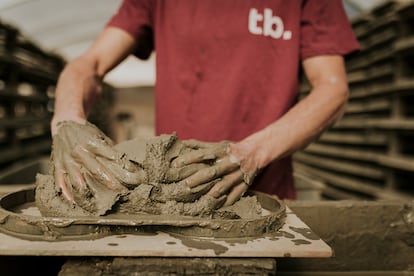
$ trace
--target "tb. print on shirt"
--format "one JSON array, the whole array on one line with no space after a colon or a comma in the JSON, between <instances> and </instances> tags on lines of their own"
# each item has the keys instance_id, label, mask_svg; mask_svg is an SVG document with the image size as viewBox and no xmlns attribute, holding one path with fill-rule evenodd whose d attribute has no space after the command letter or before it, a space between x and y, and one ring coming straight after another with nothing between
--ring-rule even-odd
<instances>
[{"instance_id":1,"label":"tb. print on shirt","mask_svg":"<svg viewBox=\"0 0 414 276\"><path fill-rule=\"evenodd\" d=\"M263 14L254 8L251 8L249 13L248 26L249 32L255 35L260 35L269 36L275 39L291 40L292 36L292 32L289 30L285 30L284 25L282 18L278 16L274 16L272 9L268 8L264 8Z\"/></svg>"}]
</instances>

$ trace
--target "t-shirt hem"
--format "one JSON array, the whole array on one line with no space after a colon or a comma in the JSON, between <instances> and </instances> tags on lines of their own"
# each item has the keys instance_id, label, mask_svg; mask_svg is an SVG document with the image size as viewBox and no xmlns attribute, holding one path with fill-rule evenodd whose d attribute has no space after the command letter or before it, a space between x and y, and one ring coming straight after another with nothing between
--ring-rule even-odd
<instances>
[{"instance_id":1,"label":"t-shirt hem","mask_svg":"<svg viewBox=\"0 0 414 276\"><path fill-rule=\"evenodd\" d=\"M346 49L319 49L315 50L303 51L301 55L301 60L305 60L305 59L317 56L328 55L338 55L343 56L345 57L353 54L359 51L359 47L352 47L354 48Z\"/></svg>"},{"instance_id":2,"label":"t-shirt hem","mask_svg":"<svg viewBox=\"0 0 414 276\"><path fill-rule=\"evenodd\" d=\"M129 25L120 21L115 20L111 20L106 24L105 28L113 27L122 30L126 32L133 37L133 38L137 43L137 45L133 55L143 60L148 59L153 49L153 45L148 45L148 41L152 41L152 37L150 31L145 32L145 25L137 27ZM141 39L137 41L137 38L141 38Z\"/></svg>"},{"instance_id":3,"label":"t-shirt hem","mask_svg":"<svg viewBox=\"0 0 414 276\"><path fill-rule=\"evenodd\" d=\"M106 28L112 27L120 29L126 32L130 35L135 38L137 35L136 31L134 31L131 27L126 24L123 24L119 22L117 22L111 21L107 23L105 27Z\"/></svg>"}]
</instances>

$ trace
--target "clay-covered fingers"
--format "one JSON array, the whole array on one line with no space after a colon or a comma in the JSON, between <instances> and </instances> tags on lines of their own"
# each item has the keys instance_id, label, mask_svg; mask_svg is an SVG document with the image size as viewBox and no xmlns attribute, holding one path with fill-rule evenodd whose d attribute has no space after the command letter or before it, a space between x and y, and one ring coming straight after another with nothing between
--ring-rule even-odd
<instances>
[{"instance_id":1,"label":"clay-covered fingers","mask_svg":"<svg viewBox=\"0 0 414 276\"><path fill-rule=\"evenodd\" d=\"M188 203L184 203L183 208L183 214L185 215L189 215L194 216L211 214L213 210L220 208L224 203L226 201L226 197L225 195L221 197L217 198L215 198L207 194L203 196L198 200L194 202Z\"/></svg>"},{"instance_id":2,"label":"clay-covered fingers","mask_svg":"<svg viewBox=\"0 0 414 276\"><path fill-rule=\"evenodd\" d=\"M55 164L55 168L54 173L55 183L56 187L60 190L64 198L70 202L73 203L75 202L73 194L71 190L71 189L66 182L65 177L65 171L62 164Z\"/></svg>"},{"instance_id":3,"label":"clay-covered fingers","mask_svg":"<svg viewBox=\"0 0 414 276\"><path fill-rule=\"evenodd\" d=\"M227 195L226 202L225 200L224 206L229 206L233 204L241 198L245 193L248 189L249 187L245 182L241 182L232 188L231 192Z\"/></svg>"},{"instance_id":4,"label":"clay-covered fingers","mask_svg":"<svg viewBox=\"0 0 414 276\"><path fill-rule=\"evenodd\" d=\"M64 166L66 170L67 174L65 179L68 184L70 184L73 189L77 192L83 191L87 189L87 185L84 177L82 173L81 172L79 164L72 159L71 157L65 155L64 160Z\"/></svg>"},{"instance_id":5,"label":"clay-covered fingers","mask_svg":"<svg viewBox=\"0 0 414 276\"><path fill-rule=\"evenodd\" d=\"M99 157L95 157L117 180L123 184L128 185L132 185L134 186L146 182L147 175L144 170L137 166L135 166L128 160L122 161L124 160L109 160L105 158Z\"/></svg>"},{"instance_id":6,"label":"clay-covered fingers","mask_svg":"<svg viewBox=\"0 0 414 276\"><path fill-rule=\"evenodd\" d=\"M189 139L187 140L183 140L182 142L186 147L197 150L198 149L202 149L209 148L215 146L219 143L215 142L205 142L193 139ZM218 142L221 143L229 143L227 142Z\"/></svg>"},{"instance_id":7,"label":"clay-covered fingers","mask_svg":"<svg viewBox=\"0 0 414 276\"><path fill-rule=\"evenodd\" d=\"M137 185L146 181L146 174L143 169L131 161L123 154L119 152L114 148L112 140L108 137L94 125L87 122L81 124L70 121L60 122L57 133L53 137L53 151L55 170L65 172L59 174L55 173L56 185L62 192L64 198L70 201L76 201L76 193L87 193L91 188L92 183L98 185L102 185L111 190L122 190L129 185Z\"/></svg>"},{"instance_id":8,"label":"clay-covered fingers","mask_svg":"<svg viewBox=\"0 0 414 276\"><path fill-rule=\"evenodd\" d=\"M199 163L195 163L197 164L192 164L178 168L170 168L167 172L165 178L173 182L178 182L194 174L199 171L208 167L208 165L207 164Z\"/></svg>"},{"instance_id":9,"label":"clay-covered fingers","mask_svg":"<svg viewBox=\"0 0 414 276\"><path fill-rule=\"evenodd\" d=\"M102 132L95 126L87 122L86 125L89 128L91 135L84 146L87 151L93 154L100 163L119 181L123 184L130 185L137 185L146 181L146 175L142 168L132 162L123 154L117 151L114 147L113 141Z\"/></svg>"},{"instance_id":10,"label":"clay-covered fingers","mask_svg":"<svg viewBox=\"0 0 414 276\"><path fill-rule=\"evenodd\" d=\"M62 194L65 199L72 203L76 203L76 194L81 193L87 190L87 185L84 177L80 170L80 168L76 162L72 159L70 155L64 155L60 152L60 158L56 158L56 154L54 157L54 171L55 183L56 187L60 190Z\"/></svg>"},{"instance_id":11,"label":"clay-covered fingers","mask_svg":"<svg viewBox=\"0 0 414 276\"><path fill-rule=\"evenodd\" d=\"M216 198L228 193L232 188L239 184L243 181L243 174L240 170L236 170L236 171L226 175L212 187L208 194Z\"/></svg>"},{"instance_id":12,"label":"clay-covered fingers","mask_svg":"<svg viewBox=\"0 0 414 276\"><path fill-rule=\"evenodd\" d=\"M213 145L209 147L205 148L196 149L189 152L181 155L172 161L171 166L176 168L195 163L200 163L218 159L224 156L228 153L229 147L229 143L225 142L220 142ZM203 143L202 141L197 143Z\"/></svg>"},{"instance_id":13,"label":"clay-covered fingers","mask_svg":"<svg viewBox=\"0 0 414 276\"><path fill-rule=\"evenodd\" d=\"M120 153L118 152L111 146L102 140L95 137L93 139L89 139L84 146L87 150L93 153L97 156L103 157L110 160L116 160L120 158Z\"/></svg>"},{"instance_id":14,"label":"clay-covered fingers","mask_svg":"<svg viewBox=\"0 0 414 276\"><path fill-rule=\"evenodd\" d=\"M157 201L164 202L171 201L171 200L179 202L193 202L197 200L202 196L206 194L214 185L218 181L216 180L203 184L193 188L189 188L189 187L180 183L171 183L166 185L162 185L153 190L151 194L151 198Z\"/></svg>"},{"instance_id":15,"label":"clay-covered fingers","mask_svg":"<svg viewBox=\"0 0 414 276\"><path fill-rule=\"evenodd\" d=\"M96 158L98 162L103 166L104 171L106 171L120 182L127 185L137 185L146 181L146 175L143 170L126 158L127 157L114 149L112 141L107 137L97 128L91 124L86 124L90 129L90 136L82 146L91 156ZM84 165L88 167L88 163Z\"/></svg>"},{"instance_id":16,"label":"clay-covered fingers","mask_svg":"<svg viewBox=\"0 0 414 276\"><path fill-rule=\"evenodd\" d=\"M121 184L111 172L97 160L95 156L90 152L81 146L79 145L74 148L73 153L86 170L92 175L93 175L98 182L103 184L112 190L122 189L124 188Z\"/></svg>"},{"instance_id":17,"label":"clay-covered fingers","mask_svg":"<svg viewBox=\"0 0 414 276\"><path fill-rule=\"evenodd\" d=\"M220 159L215 164L208 167L200 170L188 177L181 181L183 183L189 187L192 188L220 177L227 173L229 173L238 169L239 165L233 162L227 157L226 158Z\"/></svg>"},{"instance_id":18,"label":"clay-covered fingers","mask_svg":"<svg viewBox=\"0 0 414 276\"><path fill-rule=\"evenodd\" d=\"M59 144L63 144L64 142L60 137L55 136L53 139L53 153L52 158L54 167L53 172L55 180L55 185L57 189L61 192L63 197L70 202L74 203L74 197L72 192L72 188L70 187L70 183L67 182L67 177L65 176L67 173L65 166L65 154L62 148L56 147L56 143Z\"/></svg>"}]
</instances>

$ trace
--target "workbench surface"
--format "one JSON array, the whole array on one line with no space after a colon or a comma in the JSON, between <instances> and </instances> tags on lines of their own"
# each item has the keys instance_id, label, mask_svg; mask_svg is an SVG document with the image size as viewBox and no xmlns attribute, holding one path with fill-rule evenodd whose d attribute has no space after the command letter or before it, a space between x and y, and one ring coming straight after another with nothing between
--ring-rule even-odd
<instances>
[{"instance_id":1,"label":"workbench surface","mask_svg":"<svg viewBox=\"0 0 414 276\"><path fill-rule=\"evenodd\" d=\"M277 232L266 237L243 239L233 239L196 238L161 232L141 234L115 235L92 240L54 241L31 241L21 239L0 233L0 255L53 256L130 256L197 257L212 257L216 256L225 257L329 257L333 254L331 248L311 231L308 226L295 215L288 207L285 225Z\"/></svg>"}]
</instances>

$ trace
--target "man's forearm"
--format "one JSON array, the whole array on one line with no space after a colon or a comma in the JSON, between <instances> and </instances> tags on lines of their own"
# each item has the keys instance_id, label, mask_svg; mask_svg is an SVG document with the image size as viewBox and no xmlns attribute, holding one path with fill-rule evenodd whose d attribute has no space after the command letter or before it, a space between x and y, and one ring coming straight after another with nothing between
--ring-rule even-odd
<instances>
[{"instance_id":1,"label":"man's forearm","mask_svg":"<svg viewBox=\"0 0 414 276\"><path fill-rule=\"evenodd\" d=\"M231 149L232 154L242 161L242 166L247 170L253 170L267 166L270 162L280 159L306 146L320 135L324 130L330 126L341 116L345 109L348 97L348 87L344 62L343 57L336 55L328 55L326 56L317 56L303 60L303 67L312 89L309 95L290 109L288 112L276 121L260 131L256 132L240 142L235 144Z\"/></svg>"},{"instance_id":2,"label":"man's forearm","mask_svg":"<svg viewBox=\"0 0 414 276\"><path fill-rule=\"evenodd\" d=\"M66 120L80 121L85 120L93 105L93 104L100 92L101 80L100 76L97 75L93 61L83 57L79 57L67 65L60 76L56 90L55 107L55 113L52 122L52 132L53 134L56 127L56 125L59 121Z\"/></svg>"},{"instance_id":3,"label":"man's forearm","mask_svg":"<svg viewBox=\"0 0 414 276\"><path fill-rule=\"evenodd\" d=\"M260 168L264 167L274 160L280 159L306 146L315 139L325 130L333 124L343 113L345 109L348 96L348 92L345 88L340 91L330 91L338 88L334 86L325 85L323 86L314 88L308 96L297 104L288 112L277 121L260 131L248 137L239 143L240 148L243 148L250 152L257 160L255 161Z\"/></svg>"},{"instance_id":4,"label":"man's forearm","mask_svg":"<svg viewBox=\"0 0 414 276\"><path fill-rule=\"evenodd\" d=\"M128 56L133 50L135 46L135 39L128 33L120 29L109 27L104 29L90 48L80 57L74 60L67 65L63 71L59 79L56 91L55 108L55 113L52 122L52 135L56 130L56 124L63 120L84 121L91 110L96 99L99 95L101 91L101 81L107 72L108 72Z\"/></svg>"}]
</instances>

